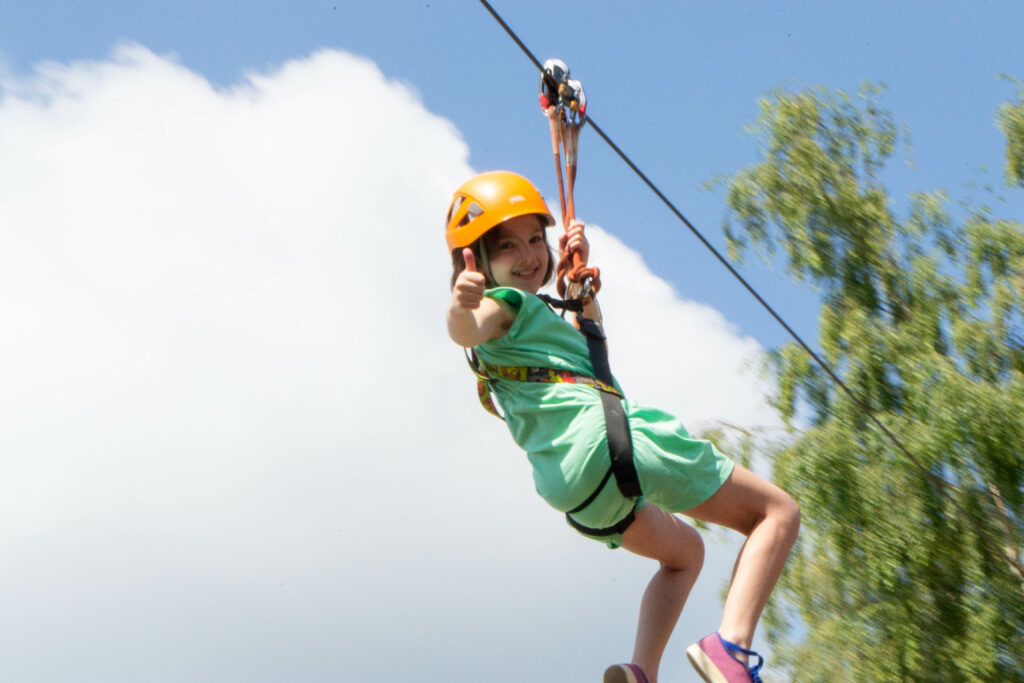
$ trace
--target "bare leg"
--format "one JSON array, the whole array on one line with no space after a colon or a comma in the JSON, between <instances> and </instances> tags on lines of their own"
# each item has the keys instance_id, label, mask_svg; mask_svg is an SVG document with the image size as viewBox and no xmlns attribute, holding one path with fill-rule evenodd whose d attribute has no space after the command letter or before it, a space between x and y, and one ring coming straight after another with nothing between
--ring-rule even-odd
<instances>
[{"instance_id":1,"label":"bare leg","mask_svg":"<svg viewBox=\"0 0 1024 683\"><path fill-rule=\"evenodd\" d=\"M800 511L793 499L781 489L737 464L727 481L710 499L685 513L689 516L733 529L748 536L736 561L719 631L724 638L750 650L755 629L769 597L781 573L798 533L800 520Z\"/></svg>"},{"instance_id":2,"label":"bare leg","mask_svg":"<svg viewBox=\"0 0 1024 683\"><path fill-rule=\"evenodd\" d=\"M636 554L657 560L661 565L649 584L642 600L633 659L633 663L641 667L651 682L656 683L662 655L683 607L703 564L704 550L703 543L696 531L682 520L650 504L638 513L636 519L623 535L623 547Z\"/></svg>"}]
</instances>

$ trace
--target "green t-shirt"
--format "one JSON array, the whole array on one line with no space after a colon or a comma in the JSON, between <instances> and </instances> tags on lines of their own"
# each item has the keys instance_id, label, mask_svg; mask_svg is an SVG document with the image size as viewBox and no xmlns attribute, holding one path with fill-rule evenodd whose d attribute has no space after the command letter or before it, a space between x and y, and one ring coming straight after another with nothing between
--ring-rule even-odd
<instances>
[{"instance_id":1,"label":"green t-shirt","mask_svg":"<svg viewBox=\"0 0 1024 683\"><path fill-rule=\"evenodd\" d=\"M517 444L525 450L533 467L535 484L539 494L557 509L564 511L574 508L598 486L608 469L604 412L596 389L580 384L526 382L499 378L492 381L492 388L504 413L508 427ZM476 352L483 361L494 365L548 367L563 369L590 376L594 375L585 338L575 327L555 313L537 296L512 288L496 288L487 291L486 295L504 304L516 313L515 321L504 336L476 347Z\"/></svg>"}]
</instances>

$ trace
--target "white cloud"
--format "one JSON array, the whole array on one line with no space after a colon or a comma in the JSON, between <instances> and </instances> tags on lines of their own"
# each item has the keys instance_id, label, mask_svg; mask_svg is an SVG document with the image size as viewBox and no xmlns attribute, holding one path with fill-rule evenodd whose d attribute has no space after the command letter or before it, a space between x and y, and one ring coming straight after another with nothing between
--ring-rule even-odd
<instances>
[{"instance_id":1,"label":"white cloud","mask_svg":"<svg viewBox=\"0 0 1024 683\"><path fill-rule=\"evenodd\" d=\"M370 61L327 50L220 91L175 61L126 44L104 62L41 65L30 77L0 76L0 497L0 639L6 644L0 678L14 680L446 680L453 666L472 671L474 680L505 680L542 664L561 680L592 680L611 658L628 658L639 595L652 566L578 538L532 492L529 469L500 424L478 409L471 376L442 327L449 275L439 225L452 189L470 174L467 147L451 123L428 113L406 86L388 81ZM591 241L607 282L603 300L619 378L636 398L699 419L762 424L772 419L751 377L736 370L758 348L713 311L680 299L623 244L595 227ZM663 672L685 671L680 645L710 629L725 560L712 555Z\"/></svg>"}]
</instances>

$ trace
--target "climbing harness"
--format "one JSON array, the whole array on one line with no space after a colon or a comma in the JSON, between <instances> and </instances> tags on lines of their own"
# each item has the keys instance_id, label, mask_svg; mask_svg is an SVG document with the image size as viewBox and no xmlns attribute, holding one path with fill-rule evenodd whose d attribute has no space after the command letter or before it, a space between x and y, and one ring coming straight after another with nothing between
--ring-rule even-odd
<instances>
[{"instance_id":1,"label":"climbing harness","mask_svg":"<svg viewBox=\"0 0 1024 683\"><path fill-rule=\"evenodd\" d=\"M624 532L635 519L635 511L630 511L626 517L609 527L597 528L588 527L576 521L572 516L586 509L598 496L613 476L622 495L632 499L638 498L642 492L633 460L633 452L628 420L622 405L625 396L615 387L609 369L605 380L568 370L544 367L503 366L484 362L471 350L466 357L477 380L478 397L483 408L500 419L504 419L495 405L489 384L495 379L556 384L576 384L592 387L599 392L605 419L610 466L600 483L584 501L566 513L566 521L577 530L590 536L603 537ZM562 302L540 295L550 305L571 304L575 302ZM598 361L592 355L591 360L597 371ZM607 354L605 350L604 365L607 369Z\"/></svg>"},{"instance_id":2,"label":"climbing harness","mask_svg":"<svg viewBox=\"0 0 1024 683\"><path fill-rule=\"evenodd\" d=\"M549 307L574 312L577 327L586 339L590 360L594 370L594 377L555 368L498 366L483 362L471 351L468 356L469 364L477 378L478 394L482 407L501 418L491 396L490 382L497 379L532 382L584 384L598 390L604 414L610 466L599 486L581 503L566 513L567 522L583 534L599 537L621 534L635 520L634 510L610 527L590 528L578 522L571 516L581 512L594 502L613 476L622 495L630 499L638 499L642 493L635 465L628 418L623 407L624 396L616 389L609 363L605 334L599 320L583 315L587 304L597 305L592 296L600 289L599 270L584 263L579 254L567 248L567 233L575 217L573 193L575 184L579 133L586 121L586 97L579 81L569 78L569 68L561 60L551 59L546 62L540 79L538 99L544 114L549 120L558 185L560 207L565 234L560 241L560 259L556 270L559 299L538 295ZM562 157L564 151L565 177L563 182Z\"/></svg>"}]
</instances>

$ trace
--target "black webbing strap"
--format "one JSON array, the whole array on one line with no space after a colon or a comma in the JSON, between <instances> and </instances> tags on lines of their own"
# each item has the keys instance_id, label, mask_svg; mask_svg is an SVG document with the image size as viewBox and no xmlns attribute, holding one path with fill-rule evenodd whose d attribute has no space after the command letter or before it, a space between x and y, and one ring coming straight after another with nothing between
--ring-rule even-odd
<instances>
[{"instance_id":1,"label":"black webbing strap","mask_svg":"<svg viewBox=\"0 0 1024 683\"><path fill-rule=\"evenodd\" d=\"M581 511L588 507L598 496L613 474L614 468L610 468L603 478L601 482L587 499L571 510L566 513L567 516Z\"/></svg>"},{"instance_id":2,"label":"black webbing strap","mask_svg":"<svg viewBox=\"0 0 1024 683\"><path fill-rule=\"evenodd\" d=\"M628 420L620 399L612 395L601 392L602 405L604 409L607 437L613 472L619 488L623 495L629 498L636 498L642 493L637 472L633 460L633 451ZM614 382L608 360L606 339L599 323L578 313L577 321L587 341L591 362L594 368L595 377L610 384Z\"/></svg>"},{"instance_id":3,"label":"black webbing strap","mask_svg":"<svg viewBox=\"0 0 1024 683\"><path fill-rule=\"evenodd\" d=\"M570 299L566 300L558 299L542 293L535 295L553 308L557 308L578 313L582 313L583 307L582 301L578 299Z\"/></svg>"},{"instance_id":4,"label":"black webbing strap","mask_svg":"<svg viewBox=\"0 0 1024 683\"><path fill-rule=\"evenodd\" d=\"M573 519L571 515L586 509L599 495L612 476L615 469L613 465L608 471L600 483L588 498L579 505L565 514L568 524L580 532L591 536L602 537L623 533L635 519L635 510L631 510L623 519L610 527L598 528L587 527Z\"/></svg>"},{"instance_id":5,"label":"black webbing strap","mask_svg":"<svg viewBox=\"0 0 1024 683\"><path fill-rule=\"evenodd\" d=\"M630 511L627 516L611 527L607 527L598 529L587 527L579 523L566 513L566 518L568 522L573 528L582 533L590 536L601 537L624 533L635 519L635 511Z\"/></svg>"},{"instance_id":6,"label":"black webbing strap","mask_svg":"<svg viewBox=\"0 0 1024 683\"><path fill-rule=\"evenodd\" d=\"M638 498L642 492L634 461L631 435L627 417L619 397L605 392L599 392L604 413L611 468L595 491L582 504L565 514L568 523L582 533L593 536L608 536L624 532L635 519L635 512L631 511L628 515L613 526L597 529L584 526L572 518L572 514L582 511L594 501L607 482L610 475L614 475L619 490L626 498ZM583 316L583 303L578 299L563 301L543 295L539 295L548 305L575 312L578 326L587 341L589 355L596 379L614 386L614 379L611 372L605 335L601 326L596 320Z\"/></svg>"}]
</instances>

